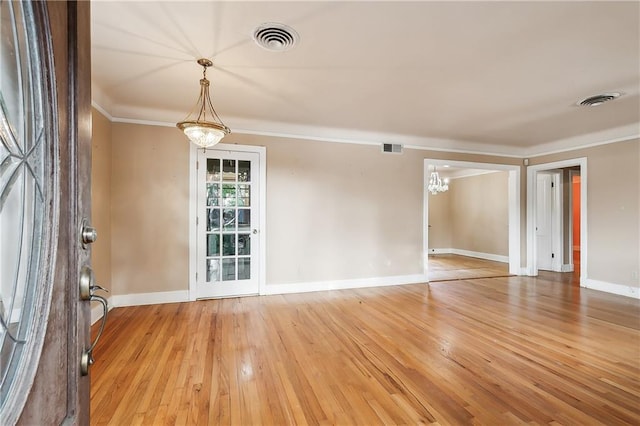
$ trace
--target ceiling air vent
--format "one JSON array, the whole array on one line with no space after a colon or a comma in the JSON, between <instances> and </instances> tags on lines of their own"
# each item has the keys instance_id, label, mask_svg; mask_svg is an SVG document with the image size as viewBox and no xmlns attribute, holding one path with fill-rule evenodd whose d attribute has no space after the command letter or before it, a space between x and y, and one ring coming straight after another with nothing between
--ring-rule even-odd
<instances>
[{"instance_id":1,"label":"ceiling air vent","mask_svg":"<svg viewBox=\"0 0 640 426\"><path fill-rule=\"evenodd\" d=\"M609 93L605 93L591 96L582 100L577 103L577 105L584 106L588 106L592 107L594 106L598 106L604 103L615 99L619 97L621 93L614 92Z\"/></svg>"},{"instance_id":2,"label":"ceiling air vent","mask_svg":"<svg viewBox=\"0 0 640 426\"><path fill-rule=\"evenodd\" d=\"M299 39L297 32L289 26L278 23L264 23L256 28L254 31L253 36L254 41L261 47L269 51L280 52L292 49Z\"/></svg>"},{"instance_id":3,"label":"ceiling air vent","mask_svg":"<svg viewBox=\"0 0 640 426\"><path fill-rule=\"evenodd\" d=\"M399 154L402 153L402 148L403 148L401 144L391 144L385 143L383 144L382 145L382 152L387 153L395 153Z\"/></svg>"}]
</instances>

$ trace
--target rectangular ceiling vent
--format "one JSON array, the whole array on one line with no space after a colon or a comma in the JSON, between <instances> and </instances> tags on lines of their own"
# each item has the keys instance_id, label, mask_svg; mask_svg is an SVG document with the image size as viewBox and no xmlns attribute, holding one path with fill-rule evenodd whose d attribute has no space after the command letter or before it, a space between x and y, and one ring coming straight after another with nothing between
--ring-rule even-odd
<instances>
[{"instance_id":1,"label":"rectangular ceiling vent","mask_svg":"<svg viewBox=\"0 0 640 426\"><path fill-rule=\"evenodd\" d=\"M402 148L403 148L401 144L393 144L383 143L382 146L382 152L385 153L392 153L401 154L402 152Z\"/></svg>"}]
</instances>

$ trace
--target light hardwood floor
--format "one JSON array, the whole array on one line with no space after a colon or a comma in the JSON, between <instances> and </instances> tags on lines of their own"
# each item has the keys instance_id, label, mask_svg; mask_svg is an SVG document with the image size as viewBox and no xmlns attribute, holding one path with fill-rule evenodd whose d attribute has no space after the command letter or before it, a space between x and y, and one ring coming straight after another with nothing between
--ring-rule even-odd
<instances>
[{"instance_id":1,"label":"light hardwood floor","mask_svg":"<svg viewBox=\"0 0 640 426\"><path fill-rule=\"evenodd\" d=\"M231 424L243 425L326 424L482 424L487 425L526 424L592 425L640 424L640 301L579 288L571 280L571 274L542 273L539 278L516 277L454 281L392 287L230 299L113 309L105 334L96 350L96 364L92 367L91 420L92 425Z\"/></svg>"},{"instance_id":2,"label":"light hardwood floor","mask_svg":"<svg viewBox=\"0 0 640 426\"><path fill-rule=\"evenodd\" d=\"M428 255L428 274L430 282L462 279L485 278L509 276L509 268L507 263L492 261L471 257L452 254Z\"/></svg>"}]
</instances>

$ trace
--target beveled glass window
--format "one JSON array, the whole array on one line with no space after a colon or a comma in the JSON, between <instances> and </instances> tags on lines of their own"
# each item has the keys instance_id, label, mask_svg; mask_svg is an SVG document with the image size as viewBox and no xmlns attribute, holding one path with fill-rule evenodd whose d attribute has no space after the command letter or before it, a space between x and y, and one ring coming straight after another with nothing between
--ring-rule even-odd
<instances>
[{"instance_id":1,"label":"beveled glass window","mask_svg":"<svg viewBox=\"0 0 640 426\"><path fill-rule=\"evenodd\" d=\"M36 369L41 351L49 308L53 273L52 268L55 251L52 241L56 241L57 229L53 224L57 216L57 189L58 176L54 169L57 164L57 147L52 116L57 110L52 90L43 76L50 65L40 53L47 38L40 33L42 28L36 27L33 2L0 1L0 8L0 378L0 425L11 420L23 405Z\"/></svg>"}]
</instances>

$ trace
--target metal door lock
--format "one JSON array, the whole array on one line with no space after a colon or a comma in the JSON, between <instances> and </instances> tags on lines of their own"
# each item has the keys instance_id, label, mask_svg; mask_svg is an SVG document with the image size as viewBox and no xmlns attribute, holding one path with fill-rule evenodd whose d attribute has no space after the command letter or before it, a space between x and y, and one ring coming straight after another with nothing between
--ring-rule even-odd
<instances>
[{"instance_id":1,"label":"metal door lock","mask_svg":"<svg viewBox=\"0 0 640 426\"><path fill-rule=\"evenodd\" d=\"M97 230L89 224L89 220L85 218L82 222L81 226L80 237L83 248L87 249L87 245L94 243L97 239Z\"/></svg>"}]
</instances>

